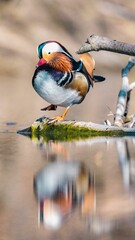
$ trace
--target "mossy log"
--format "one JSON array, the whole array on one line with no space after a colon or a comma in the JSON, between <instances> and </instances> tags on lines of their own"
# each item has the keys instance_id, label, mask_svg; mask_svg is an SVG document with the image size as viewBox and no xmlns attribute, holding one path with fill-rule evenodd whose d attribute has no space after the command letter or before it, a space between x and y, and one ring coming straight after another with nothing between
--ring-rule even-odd
<instances>
[{"instance_id":1,"label":"mossy log","mask_svg":"<svg viewBox=\"0 0 135 240\"><path fill-rule=\"evenodd\" d=\"M50 124L48 122L49 118L43 117L32 124L32 126L26 129L18 131L18 133L32 137L43 137L45 141L52 140L62 140L67 141L77 139L83 139L91 137L102 136L111 136L115 137L115 136L119 137L120 136L135 135L135 128L131 128L123 127L122 128L115 126L110 126L102 124L98 124L90 122L76 121L61 121Z\"/></svg>"}]
</instances>

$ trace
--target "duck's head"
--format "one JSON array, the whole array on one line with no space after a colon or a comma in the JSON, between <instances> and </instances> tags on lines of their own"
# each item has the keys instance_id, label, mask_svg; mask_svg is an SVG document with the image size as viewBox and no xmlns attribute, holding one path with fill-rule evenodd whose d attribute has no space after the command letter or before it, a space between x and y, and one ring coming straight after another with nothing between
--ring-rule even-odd
<instances>
[{"instance_id":1,"label":"duck's head","mask_svg":"<svg viewBox=\"0 0 135 240\"><path fill-rule=\"evenodd\" d=\"M56 41L48 41L41 43L37 48L37 53L39 58L39 62L38 62L37 66L40 66L44 64L47 64L56 69L62 71L70 71L72 70L72 66L71 61L73 59L72 55L68 52L66 48L58 42Z\"/></svg>"}]
</instances>

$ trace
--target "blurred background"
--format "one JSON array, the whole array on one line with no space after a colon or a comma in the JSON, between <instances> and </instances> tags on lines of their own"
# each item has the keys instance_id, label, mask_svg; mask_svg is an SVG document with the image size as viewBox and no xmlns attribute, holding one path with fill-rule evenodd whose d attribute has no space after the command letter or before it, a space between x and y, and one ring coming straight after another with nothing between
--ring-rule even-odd
<instances>
[{"instance_id":1,"label":"blurred background","mask_svg":"<svg viewBox=\"0 0 135 240\"><path fill-rule=\"evenodd\" d=\"M51 40L56 40L63 44L76 59L80 59L76 52L91 34L95 34L104 36L124 42L135 44L135 4L133 0L52 0L0 0L0 128L0 236L0 240L29 240L46 239L50 240L69 239L92 239L84 223L86 219L81 220L80 215L77 211L70 220L58 231L44 230L44 228L38 228L38 206L33 191L33 179L36 173L52 160L56 160L84 162L87 168L95 174L96 185L97 211L95 214L105 217L105 227L108 220L116 222L114 229L110 229L105 238L100 236L95 239L104 239L108 240L115 239L124 240L131 239L135 239L135 230L134 226L135 212L135 163L134 159L135 153L135 140L131 138L128 139L124 138L115 139L105 138L99 138L81 141L63 142L58 142L50 141L46 143L42 139L29 139L15 133L18 128L24 128L29 126L38 118L45 114L39 110L49 104L42 100L34 90L32 86L32 77L38 60L36 50L37 45L44 41ZM92 52L92 54L96 61L96 65L95 74L100 74L106 77L106 81L94 85L83 102L82 104L73 106L66 117L69 119L91 121L99 123L105 120L110 110L114 113L116 108L117 97L121 84L121 70L128 62L129 56L106 52ZM53 116L62 113L63 108L58 108L57 112L45 112L46 116ZM134 100L135 95L133 92L130 107L130 113L135 113ZM129 76L131 83L135 78L135 69L133 69ZM102 230L102 223L97 224L97 230L100 234L100 225ZM117 219L120 224L120 228L118 228ZM3 130L3 124L7 130ZM115 230L110 234L110 230ZM10 126L16 122L16 125Z\"/></svg>"},{"instance_id":2,"label":"blurred background","mask_svg":"<svg viewBox=\"0 0 135 240\"><path fill-rule=\"evenodd\" d=\"M30 124L36 119L44 114L39 110L47 105L45 101L39 97L32 87L31 80L38 60L36 50L37 45L46 40L56 40L63 44L76 59L80 57L75 53L91 34L95 34L105 36L114 39L134 44L135 40L134 27L135 29L135 5L133 0L96 0L83 0L85 1L77 0L73 1L69 0L38 0L1 0L0 3L0 76L0 115L1 121L14 121L21 124ZM83 103L72 107L67 116L68 119L72 119L88 121L103 122L107 117L110 108L112 112L115 112L118 91L121 85L121 69L127 62L130 57L122 55L103 51L92 53L96 61L96 68L95 73L100 74L106 77L106 81L95 85L88 94ZM50 112L44 113L48 116L53 116L63 111L63 108L58 108L57 112ZM130 112L134 112L133 100L130 106ZM134 78L134 68L130 78L131 82Z\"/></svg>"}]
</instances>

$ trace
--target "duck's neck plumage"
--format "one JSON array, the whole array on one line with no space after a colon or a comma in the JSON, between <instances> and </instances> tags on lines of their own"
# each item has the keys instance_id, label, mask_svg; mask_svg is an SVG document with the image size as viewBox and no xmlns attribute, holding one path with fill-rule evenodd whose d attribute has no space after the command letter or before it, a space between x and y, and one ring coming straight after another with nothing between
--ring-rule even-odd
<instances>
[{"instance_id":1,"label":"duck's neck plumage","mask_svg":"<svg viewBox=\"0 0 135 240\"><path fill-rule=\"evenodd\" d=\"M72 71L72 63L70 58L64 54L62 53L54 53L52 59L48 62L49 66L50 66L55 69L59 71L65 72L69 72Z\"/></svg>"}]
</instances>

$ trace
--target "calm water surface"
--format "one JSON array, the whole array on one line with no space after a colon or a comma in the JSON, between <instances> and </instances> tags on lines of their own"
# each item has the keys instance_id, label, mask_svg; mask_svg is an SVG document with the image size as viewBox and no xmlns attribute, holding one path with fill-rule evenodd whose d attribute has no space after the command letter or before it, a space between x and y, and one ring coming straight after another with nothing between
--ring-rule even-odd
<instances>
[{"instance_id":1,"label":"calm water surface","mask_svg":"<svg viewBox=\"0 0 135 240\"><path fill-rule=\"evenodd\" d=\"M135 239L135 232L134 228L135 220L135 137L113 138L91 138L83 140L68 142L55 142L51 140L43 143L43 139L30 138L16 134L16 131L19 127L14 123L8 123L0 125L0 240L28 240L45 239L49 240L60 239Z\"/></svg>"}]
</instances>

